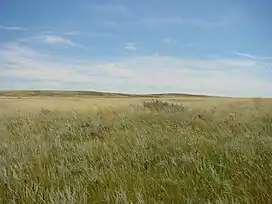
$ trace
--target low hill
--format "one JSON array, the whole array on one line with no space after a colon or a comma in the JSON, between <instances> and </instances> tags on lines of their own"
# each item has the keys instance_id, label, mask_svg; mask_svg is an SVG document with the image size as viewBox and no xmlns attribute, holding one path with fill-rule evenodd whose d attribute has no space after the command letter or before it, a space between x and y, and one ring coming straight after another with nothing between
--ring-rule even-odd
<instances>
[{"instance_id":1,"label":"low hill","mask_svg":"<svg viewBox=\"0 0 272 204\"><path fill-rule=\"evenodd\" d=\"M70 97L79 96L83 96L88 97L86 96L101 97L152 97L156 98L161 97L181 97L179 96L188 97L209 97L211 96L199 95L185 94L175 93L171 93L151 94L134 94L114 93L107 92L87 91L65 91L45 90L17 90L15 91L0 91L0 96L11 97L34 97L51 96Z\"/></svg>"}]
</instances>

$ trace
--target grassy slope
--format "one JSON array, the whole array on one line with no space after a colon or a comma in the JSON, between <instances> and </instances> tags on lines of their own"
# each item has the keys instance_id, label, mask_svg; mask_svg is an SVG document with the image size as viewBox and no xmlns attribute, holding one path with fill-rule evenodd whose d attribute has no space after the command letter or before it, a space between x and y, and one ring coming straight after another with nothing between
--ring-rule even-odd
<instances>
[{"instance_id":1,"label":"grassy slope","mask_svg":"<svg viewBox=\"0 0 272 204\"><path fill-rule=\"evenodd\" d=\"M1 145L0 150L1 160L0 167L0 190L2 201L11 201L21 203L130 203L265 203L271 202L272 182L271 174L272 148L272 113L271 106L258 105L230 106L226 109L220 107L200 112L176 106L158 103L151 103L144 108L138 107L132 107L116 112L112 110L104 110L92 113L52 112L44 110L38 114L23 116L18 115L8 118L0 118Z\"/></svg>"}]
</instances>

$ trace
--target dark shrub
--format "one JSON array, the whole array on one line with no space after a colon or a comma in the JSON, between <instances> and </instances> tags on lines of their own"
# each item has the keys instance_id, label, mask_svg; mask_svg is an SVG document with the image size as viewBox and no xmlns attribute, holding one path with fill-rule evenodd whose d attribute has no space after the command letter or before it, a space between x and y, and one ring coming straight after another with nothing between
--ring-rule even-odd
<instances>
[{"instance_id":1,"label":"dark shrub","mask_svg":"<svg viewBox=\"0 0 272 204\"><path fill-rule=\"evenodd\" d=\"M143 102L143 107L148 109L152 111L158 112L160 111L173 112L171 113L178 112L183 112L184 110L184 106L180 104L175 104L166 102L159 100L155 99L157 100L152 100Z\"/></svg>"}]
</instances>

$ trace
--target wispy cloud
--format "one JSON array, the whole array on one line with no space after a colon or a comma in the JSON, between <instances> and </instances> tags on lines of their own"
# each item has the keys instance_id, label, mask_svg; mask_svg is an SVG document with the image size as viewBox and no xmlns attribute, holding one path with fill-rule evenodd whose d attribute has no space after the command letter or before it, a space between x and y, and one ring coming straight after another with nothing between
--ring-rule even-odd
<instances>
[{"instance_id":1,"label":"wispy cloud","mask_svg":"<svg viewBox=\"0 0 272 204\"><path fill-rule=\"evenodd\" d=\"M163 38L163 43L170 45L174 45L178 43L177 42L173 37L168 37L164 39Z\"/></svg>"},{"instance_id":2,"label":"wispy cloud","mask_svg":"<svg viewBox=\"0 0 272 204\"><path fill-rule=\"evenodd\" d=\"M77 43L76 43L68 38L62 36L52 35L37 35L39 36L34 36L26 38L20 39L19 38L18 42L22 42L31 43L35 42L52 45L63 45L67 46L83 48L84 49L88 49L88 48L84 46Z\"/></svg>"},{"instance_id":3,"label":"wispy cloud","mask_svg":"<svg viewBox=\"0 0 272 204\"><path fill-rule=\"evenodd\" d=\"M132 15L133 12L125 5L117 4L93 4L92 3L91 8L99 12L101 12L109 14L114 14L129 16L127 15Z\"/></svg>"},{"instance_id":4,"label":"wispy cloud","mask_svg":"<svg viewBox=\"0 0 272 204\"><path fill-rule=\"evenodd\" d=\"M136 44L137 43L129 42L127 43L125 43L124 48L126 50L134 51L139 49L138 48Z\"/></svg>"},{"instance_id":5,"label":"wispy cloud","mask_svg":"<svg viewBox=\"0 0 272 204\"><path fill-rule=\"evenodd\" d=\"M84 33L80 31L68 31L70 32L65 32L62 34L67 35L73 35L71 36L75 35L77 36L78 35L83 35Z\"/></svg>"},{"instance_id":6,"label":"wispy cloud","mask_svg":"<svg viewBox=\"0 0 272 204\"><path fill-rule=\"evenodd\" d=\"M224 22L216 21L209 21L198 19L188 19L180 17L161 17L159 18L147 18L142 20L143 23L149 26L155 27L164 26L171 26L186 25L191 26L208 27L213 27L224 26Z\"/></svg>"},{"instance_id":7,"label":"wispy cloud","mask_svg":"<svg viewBox=\"0 0 272 204\"><path fill-rule=\"evenodd\" d=\"M103 37L113 37L116 35L109 33L94 33L79 31L71 31L67 32L64 32L63 35L74 36L84 36L96 38Z\"/></svg>"},{"instance_id":8,"label":"wispy cloud","mask_svg":"<svg viewBox=\"0 0 272 204\"><path fill-rule=\"evenodd\" d=\"M27 30L25 28L16 26L0 26L1 31L2 30L11 31L22 31Z\"/></svg>"},{"instance_id":9,"label":"wispy cloud","mask_svg":"<svg viewBox=\"0 0 272 204\"><path fill-rule=\"evenodd\" d=\"M129 77L129 70L125 70L122 68L117 67L111 63L94 63L90 61L80 61L64 58L59 56L43 54L42 52L38 52L30 48L21 46L16 44L10 44L0 47L0 63L4 65L0 69L0 77L4 78L27 81L27 84L33 88L37 87L42 89L47 88L74 89L109 89L119 83L119 77ZM19 86L14 88L26 87L25 84L19 84Z\"/></svg>"},{"instance_id":10,"label":"wispy cloud","mask_svg":"<svg viewBox=\"0 0 272 204\"><path fill-rule=\"evenodd\" d=\"M191 59L163 56L143 56L133 57L121 60L114 60L110 62L77 61L54 55L46 55L41 52L36 51L28 47L23 47L16 45L5 45L0 48L0 77L17 81L17 79L28 81L23 84L18 84L18 88L27 85L33 88L72 89L106 90L109 91L113 90L123 92L135 92L139 86L145 87L145 92L163 92L165 87L169 87L173 90L180 92L196 93L218 95L241 96L272 96L272 83L269 77L264 78L260 71L264 69L262 64L250 59ZM151 89L148 87L156 87L156 89ZM126 88L131 86L132 89Z\"/></svg>"},{"instance_id":11,"label":"wispy cloud","mask_svg":"<svg viewBox=\"0 0 272 204\"><path fill-rule=\"evenodd\" d=\"M238 52L234 52L234 54L238 56L247 58L251 59L256 60L256 56L246 53Z\"/></svg>"},{"instance_id":12,"label":"wispy cloud","mask_svg":"<svg viewBox=\"0 0 272 204\"><path fill-rule=\"evenodd\" d=\"M191 47L195 46L195 43L187 43L186 45L187 47Z\"/></svg>"}]
</instances>

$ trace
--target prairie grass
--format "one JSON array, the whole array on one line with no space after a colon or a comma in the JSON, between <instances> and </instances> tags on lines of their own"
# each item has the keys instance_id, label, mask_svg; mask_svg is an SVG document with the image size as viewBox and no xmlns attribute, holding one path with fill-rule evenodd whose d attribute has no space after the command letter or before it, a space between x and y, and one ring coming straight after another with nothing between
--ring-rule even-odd
<instances>
[{"instance_id":1,"label":"prairie grass","mask_svg":"<svg viewBox=\"0 0 272 204\"><path fill-rule=\"evenodd\" d=\"M141 105L128 106L122 110L108 109L81 112L71 111L55 111L44 109L37 113L25 114L18 113L10 116L0 117L0 203L18 203L22 204L41 203L65 203L69 204L80 203L209 203L271 203L272 197L272 111L268 108L263 108L260 104L242 107L230 106L226 109L218 107L210 109L189 108L179 104L153 100L146 101Z\"/></svg>"}]
</instances>

